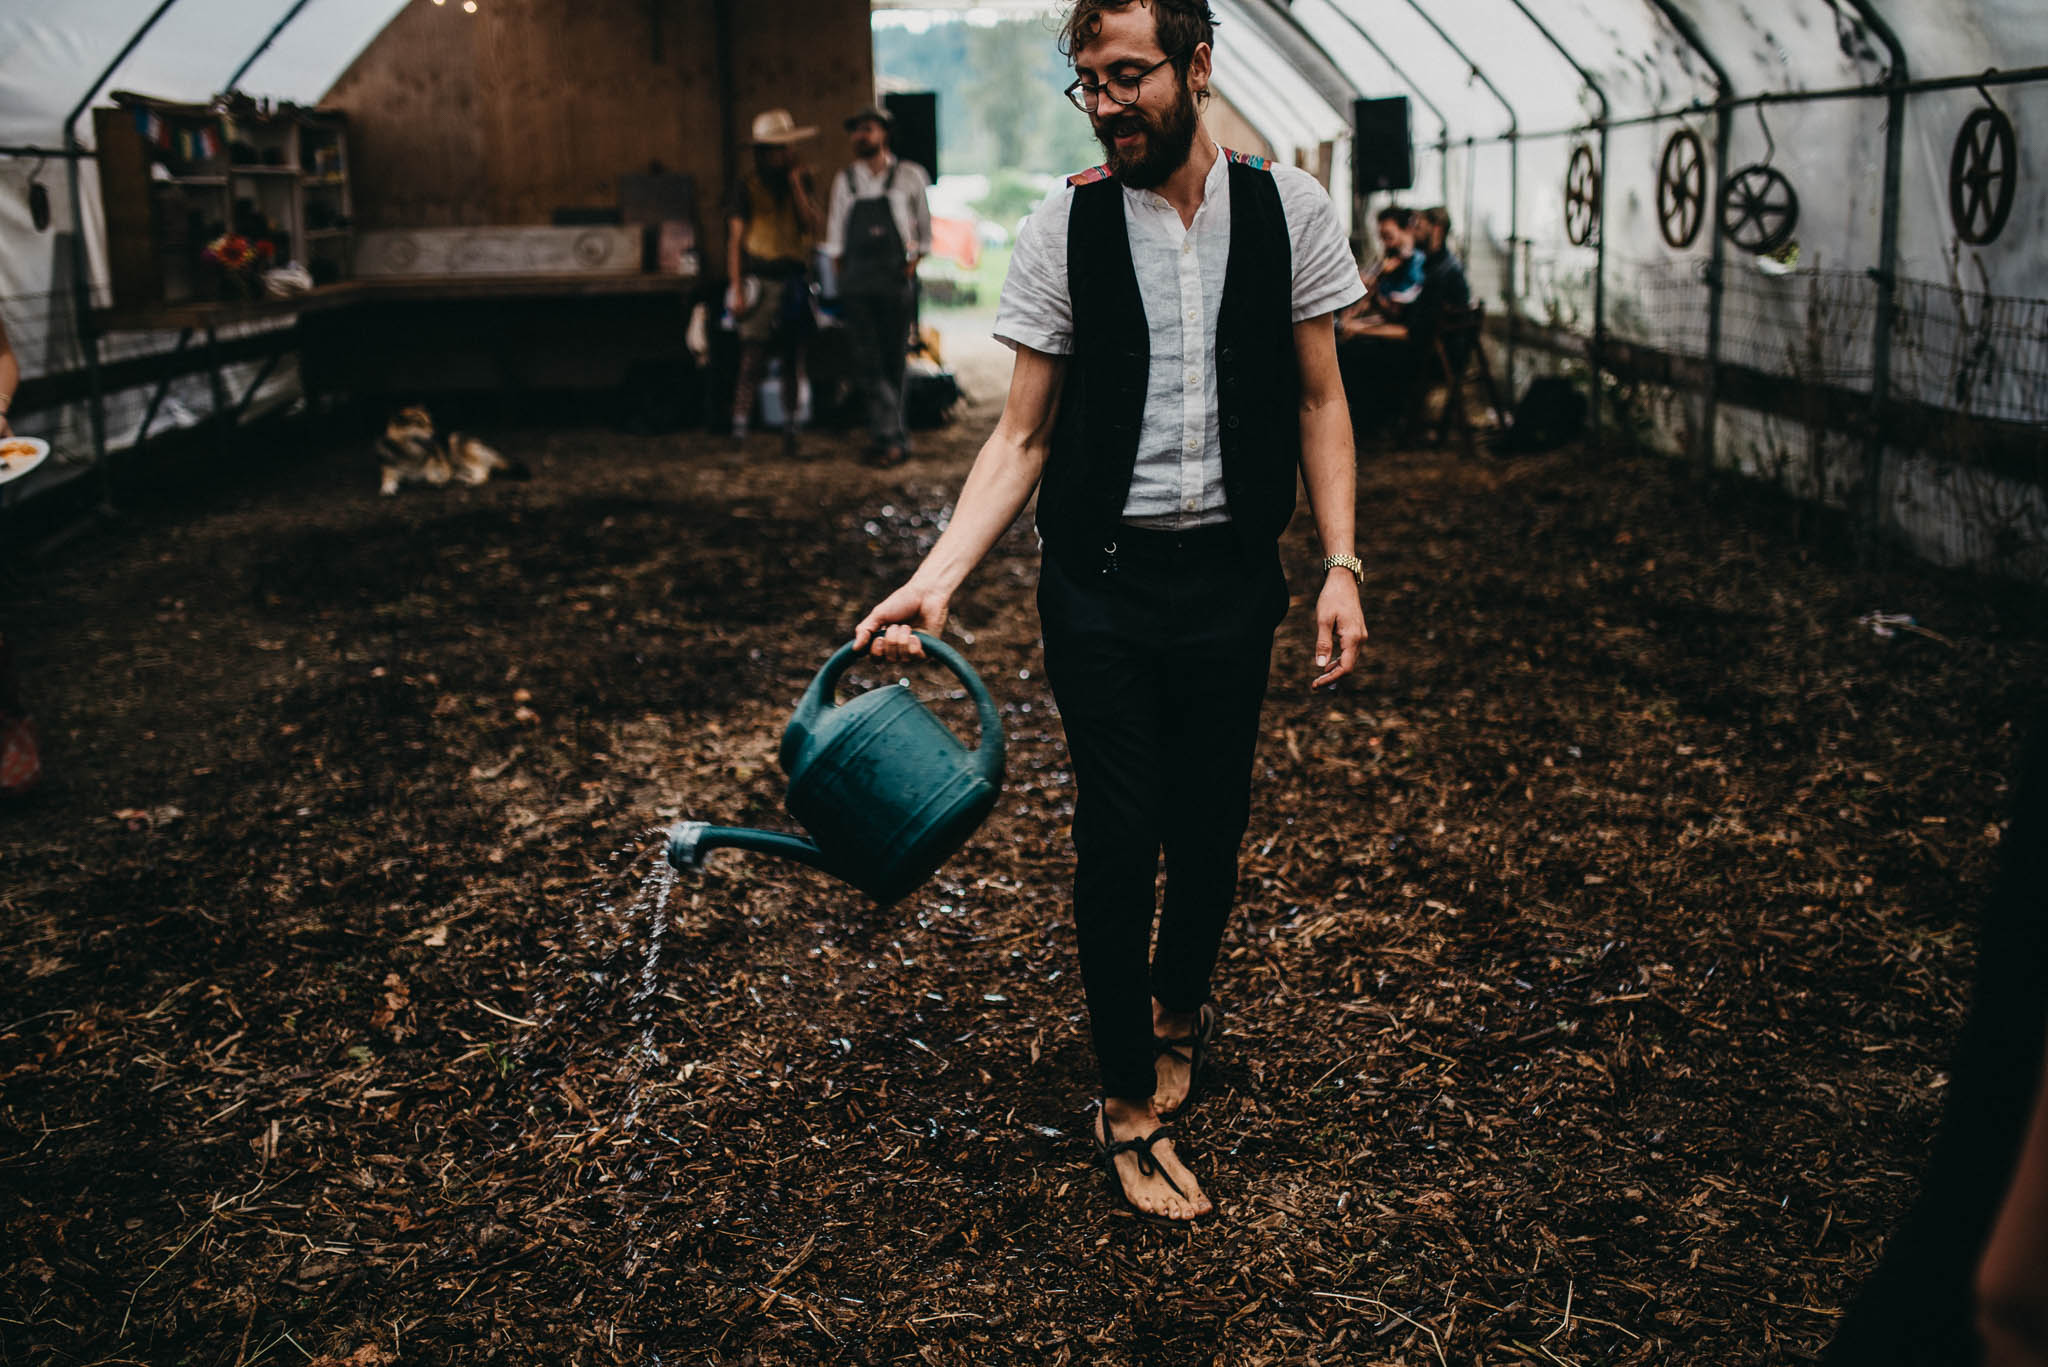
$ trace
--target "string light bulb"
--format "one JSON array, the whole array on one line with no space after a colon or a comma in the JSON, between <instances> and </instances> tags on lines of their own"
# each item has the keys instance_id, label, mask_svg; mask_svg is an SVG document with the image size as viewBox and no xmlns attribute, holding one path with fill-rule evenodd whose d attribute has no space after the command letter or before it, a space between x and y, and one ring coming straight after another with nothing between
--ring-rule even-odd
<instances>
[{"instance_id":1,"label":"string light bulb","mask_svg":"<svg viewBox=\"0 0 2048 1367\"><path fill-rule=\"evenodd\" d=\"M466 13L475 14L478 8L476 0L464 0L463 8Z\"/></svg>"}]
</instances>

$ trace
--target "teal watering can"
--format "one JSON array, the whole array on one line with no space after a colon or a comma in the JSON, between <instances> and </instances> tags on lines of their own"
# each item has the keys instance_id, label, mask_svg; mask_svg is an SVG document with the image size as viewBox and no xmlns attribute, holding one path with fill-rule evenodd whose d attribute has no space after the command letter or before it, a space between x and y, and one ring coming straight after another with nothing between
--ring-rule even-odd
<instances>
[{"instance_id":1,"label":"teal watering can","mask_svg":"<svg viewBox=\"0 0 2048 1367\"><path fill-rule=\"evenodd\" d=\"M839 649L812 680L782 736L779 760L789 779L787 807L813 839L768 831L684 821L670 830L667 859L677 869L699 868L710 849L730 846L795 859L849 882L886 907L919 886L974 833L993 807L1003 778L1004 737L996 702L962 656L932 636L918 632L923 649L958 676L977 705L980 732L978 747L970 752L905 686L880 687L838 706L833 703L834 687L858 654L851 643Z\"/></svg>"}]
</instances>

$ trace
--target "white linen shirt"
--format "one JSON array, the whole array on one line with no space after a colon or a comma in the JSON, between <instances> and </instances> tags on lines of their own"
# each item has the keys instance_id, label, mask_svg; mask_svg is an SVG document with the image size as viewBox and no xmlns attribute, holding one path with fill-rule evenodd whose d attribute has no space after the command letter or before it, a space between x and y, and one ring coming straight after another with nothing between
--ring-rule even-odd
<instances>
[{"instance_id":1,"label":"white linen shirt","mask_svg":"<svg viewBox=\"0 0 2048 1367\"><path fill-rule=\"evenodd\" d=\"M1174 529L1227 522L1214 351L1232 232L1227 158L1219 151L1191 224L1184 227L1178 211L1156 192L1123 187L1127 234L1149 331L1149 376L1136 462L1122 520L1133 526ZM1073 315L1068 276L1068 231L1074 188L1063 183L1020 225L993 330L998 341L1055 355L1071 355ZM1328 195L1311 175L1291 166L1269 163L1281 200L1291 244L1294 322L1335 312L1364 296L1360 276ZM1293 412L1270 415L1277 421L1298 421Z\"/></svg>"},{"instance_id":2,"label":"white linen shirt","mask_svg":"<svg viewBox=\"0 0 2048 1367\"><path fill-rule=\"evenodd\" d=\"M892 216L907 254L923 257L930 254L932 243L931 219L926 192L930 182L921 164L890 157L895 170L893 186L887 192ZM823 252L836 260L844 254L846 228L854 199L881 197L890 183L889 168L876 175L862 160L850 164L855 192L849 196L845 168L833 177L828 204Z\"/></svg>"}]
</instances>

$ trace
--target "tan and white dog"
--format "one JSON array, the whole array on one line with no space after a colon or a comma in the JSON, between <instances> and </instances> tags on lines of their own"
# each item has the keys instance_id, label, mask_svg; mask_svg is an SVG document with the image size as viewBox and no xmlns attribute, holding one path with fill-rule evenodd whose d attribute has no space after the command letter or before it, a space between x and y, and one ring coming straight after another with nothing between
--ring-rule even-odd
<instances>
[{"instance_id":1,"label":"tan and white dog","mask_svg":"<svg viewBox=\"0 0 2048 1367\"><path fill-rule=\"evenodd\" d=\"M376 445L381 468L380 494L394 495L403 484L419 482L436 488L457 481L471 486L484 484L494 473L519 480L531 477L526 465L509 459L479 440L452 432L443 437L435 432L431 415L423 406L404 407L393 417Z\"/></svg>"}]
</instances>

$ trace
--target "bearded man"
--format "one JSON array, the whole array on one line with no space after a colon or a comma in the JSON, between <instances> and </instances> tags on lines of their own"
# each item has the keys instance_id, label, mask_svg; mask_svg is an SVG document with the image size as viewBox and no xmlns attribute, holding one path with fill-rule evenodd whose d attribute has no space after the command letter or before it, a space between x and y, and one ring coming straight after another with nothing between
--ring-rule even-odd
<instances>
[{"instance_id":1,"label":"bearded man","mask_svg":"<svg viewBox=\"0 0 2048 1367\"><path fill-rule=\"evenodd\" d=\"M1078 77L1066 93L1089 117L1109 161L1069 179L1020 228L995 329L1016 355L1006 409L967 477L948 528L915 574L860 621L854 639L888 662L922 655L912 629L941 633L953 594L1036 492L1045 663L1077 777L1073 918L1103 1098L1094 1120L1096 1149L1117 1195L1146 1219L1185 1223L1215 1210L1175 1147L1167 1120L1187 1106L1221 1019L1209 985L1235 895L1238 849L1248 822L1250 777L1275 630L1290 601L1278 543L1294 509L1297 469L1305 479L1322 549L1312 687L1327 687L1352 670L1365 635L1354 546L1354 454L1331 317L1363 292L1328 195L1305 173L1220 149L1201 127L1198 109L1209 93L1214 18L1204 0L1077 0L1059 40ZM1153 889L1163 850L1167 874L1163 912Z\"/></svg>"}]
</instances>

